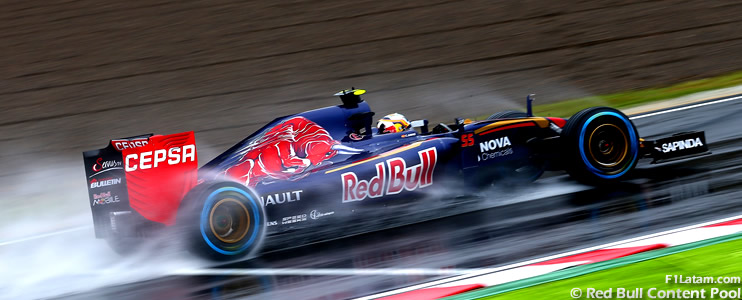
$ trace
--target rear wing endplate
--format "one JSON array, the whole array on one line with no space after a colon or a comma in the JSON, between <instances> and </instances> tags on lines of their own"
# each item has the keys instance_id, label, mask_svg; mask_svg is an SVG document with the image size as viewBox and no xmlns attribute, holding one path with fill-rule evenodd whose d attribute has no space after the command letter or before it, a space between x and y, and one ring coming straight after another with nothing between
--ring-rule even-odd
<instances>
[{"instance_id":1,"label":"rear wing endplate","mask_svg":"<svg viewBox=\"0 0 742 300\"><path fill-rule=\"evenodd\" d=\"M97 237L104 237L112 232L122 231L123 222L116 222L116 217L135 215L154 222L172 226L182 197L197 183L197 171L198 165L194 133L190 131L171 135L145 135L111 140L105 148L83 152L89 198Z\"/></svg>"}]
</instances>

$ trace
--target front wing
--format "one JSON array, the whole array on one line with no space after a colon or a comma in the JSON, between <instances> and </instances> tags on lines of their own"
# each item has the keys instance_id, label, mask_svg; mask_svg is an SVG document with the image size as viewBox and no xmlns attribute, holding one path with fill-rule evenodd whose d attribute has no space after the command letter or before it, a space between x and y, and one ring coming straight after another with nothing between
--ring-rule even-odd
<instances>
[{"instance_id":1,"label":"front wing","mask_svg":"<svg viewBox=\"0 0 742 300\"><path fill-rule=\"evenodd\" d=\"M660 163L680 159L703 155L710 154L706 140L704 131L693 131L689 132L678 133L668 137L655 140L641 140L641 148L643 152L643 156L650 157L653 159L652 163Z\"/></svg>"}]
</instances>

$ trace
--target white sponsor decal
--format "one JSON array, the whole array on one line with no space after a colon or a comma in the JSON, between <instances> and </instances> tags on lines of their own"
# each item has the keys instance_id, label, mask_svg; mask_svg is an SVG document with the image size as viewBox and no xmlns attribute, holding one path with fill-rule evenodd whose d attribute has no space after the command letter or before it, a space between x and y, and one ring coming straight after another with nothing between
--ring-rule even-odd
<instances>
[{"instance_id":1,"label":"white sponsor decal","mask_svg":"<svg viewBox=\"0 0 742 300\"><path fill-rule=\"evenodd\" d=\"M283 204L283 203L299 201L301 198L301 194L304 190L300 190L296 191L284 192L272 194L265 196L261 196L261 199L265 206L272 205Z\"/></svg>"},{"instance_id":2,"label":"white sponsor decal","mask_svg":"<svg viewBox=\"0 0 742 300\"><path fill-rule=\"evenodd\" d=\"M665 153L680 150L703 146L703 144L699 138L695 139L687 139L684 141L678 141L667 143L662 144L662 152Z\"/></svg>"},{"instance_id":3,"label":"white sponsor decal","mask_svg":"<svg viewBox=\"0 0 742 300\"><path fill-rule=\"evenodd\" d=\"M102 170L111 168L120 167L122 162L113 160L109 161L103 161L102 158L98 158L92 168L92 170L97 172Z\"/></svg>"},{"instance_id":4,"label":"white sponsor decal","mask_svg":"<svg viewBox=\"0 0 742 300\"><path fill-rule=\"evenodd\" d=\"M512 148L508 148L500 151L491 152L487 152L483 153L478 156L478 161L482 161L496 158L513 154L514 152Z\"/></svg>"},{"instance_id":5,"label":"white sponsor decal","mask_svg":"<svg viewBox=\"0 0 742 300\"><path fill-rule=\"evenodd\" d=\"M121 151L125 149L132 148L136 148L144 146L148 144L148 139L139 139L137 140L112 140L111 142L117 150Z\"/></svg>"},{"instance_id":6,"label":"white sponsor decal","mask_svg":"<svg viewBox=\"0 0 742 300\"><path fill-rule=\"evenodd\" d=\"M302 222L307 220L307 214L300 214L302 215L298 215L286 217L285 216L282 220L282 225L295 223Z\"/></svg>"},{"instance_id":7,"label":"white sponsor decal","mask_svg":"<svg viewBox=\"0 0 742 300\"><path fill-rule=\"evenodd\" d=\"M179 147L175 147L167 149L159 149L159 150L128 154L125 158L125 168L126 172L131 172L139 169L143 170L153 168L157 168L160 164L174 165L196 160L196 148L194 144L190 144Z\"/></svg>"},{"instance_id":8,"label":"white sponsor decal","mask_svg":"<svg viewBox=\"0 0 742 300\"><path fill-rule=\"evenodd\" d=\"M322 217L332 215L334 214L334 211L328 212L324 212L324 213L317 210L312 210L309 215L311 219L316 220Z\"/></svg>"},{"instance_id":9,"label":"white sponsor decal","mask_svg":"<svg viewBox=\"0 0 742 300\"><path fill-rule=\"evenodd\" d=\"M376 174L377 175L368 180L359 180L357 176L354 172L348 172L341 174L341 178L343 186L343 197L342 202L361 201L367 197L372 198L380 197L384 195L398 194L404 190L411 191L429 186L433 183L433 173L437 160L437 151L435 146L418 152L420 159L420 164L407 167L404 159L398 157L386 160L386 166L389 170L389 176L388 181L385 177L385 163L379 163L375 164Z\"/></svg>"},{"instance_id":10,"label":"white sponsor decal","mask_svg":"<svg viewBox=\"0 0 742 300\"><path fill-rule=\"evenodd\" d=\"M118 202L120 201L117 195L111 196L111 192L109 191L110 192L106 192L95 194L93 194L93 206L106 204Z\"/></svg>"},{"instance_id":11,"label":"white sponsor decal","mask_svg":"<svg viewBox=\"0 0 742 300\"><path fill-rule=\"evenodd\" d=\"M120 184L123 180L120 178L111 178L109 179L101 179L103 180L92 179L90 182L90 189Z\"/></svg>"},{"instance_id":12,"label":"white sponsor decal","mask_svg":"<svg viewBox=\"0 0 742 300\"><path fill-rule=\"evenodd\" d=\"M266 223L266 225L267 227L274 226L278 225L278 222L276 221L270 221Z\"/></svg>"},{"instance_id":13,"label":"white sponsor decal","mask_svg":"<svg viewBox=\"0 0 742 300\"><path fill-rule=\"evenodd\" d=\"M511 146L511 142L507 136L506 136L495 139L494 139L480 143L480 152L484 152L493 151L497 149L509 146Z\"/></svg>"},{"instance_id":14,"label":"white sponsor decal","mask_svg":"<svg viewBox=\"0 0 742 300\"><path fill-rule=\"evenodd\" d=\"M92 169L95 173L89 176L88 178L91 178L96 176L102 173L118 169L122 169L122 162L117 160L103 161L103 157L99 157L95 162L92 167Z\"/></svg>"}]
</instances>

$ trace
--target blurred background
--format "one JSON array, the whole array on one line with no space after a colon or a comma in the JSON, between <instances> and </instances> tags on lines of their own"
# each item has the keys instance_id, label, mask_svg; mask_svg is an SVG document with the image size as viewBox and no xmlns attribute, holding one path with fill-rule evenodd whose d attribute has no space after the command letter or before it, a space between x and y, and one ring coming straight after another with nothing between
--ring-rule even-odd
<instances>
[{"instance_id":1,"label":"blurred background","mask_svg":"<svg viewBox=\"0 0 742 300\"><path fill-rule=\"evenodd\" d=\"M735 1L495 1L269 1L78 1L60 0L34 1L4 0L0 12L0 79L0 140L2 177L28 164L31 157L47 162L79 160L80 151L102 146L108 139L150 132L169 133L195 129L200 144L223 149L275 117L339 102L331 93L354 85L369 90L366 98L379 114L402 112L413 118L443 119L486 114L505 108L521 108L526 94L537 93L539 103L667 84L736 71L742 66L741 2Z\"/></svg>"},{"instance_id":2,"label":"blurred background","mask_svg":"<svg viewBox=\"0 0 742 300\"><path fill-rule=\"evenodd\" d=\"M277 116L340 103L331 93L353 86L369 90L365 98L379 116L393 112L405 113L410 119L426 118L432 121L449 121L458 116L471 117L524 106L526 94L536 92L540 103L669 84L741 70L742 62L742 4L738 1L564 1L535 0L513 1L356 1L114 0L104 1L82 0L1 0L0 8L0 91L0 240L23 237L39 232L90 224L81 151L104 147L109 139L153 132L163 134L195 130L202 164Z\"/></svg>"}]
</instances>

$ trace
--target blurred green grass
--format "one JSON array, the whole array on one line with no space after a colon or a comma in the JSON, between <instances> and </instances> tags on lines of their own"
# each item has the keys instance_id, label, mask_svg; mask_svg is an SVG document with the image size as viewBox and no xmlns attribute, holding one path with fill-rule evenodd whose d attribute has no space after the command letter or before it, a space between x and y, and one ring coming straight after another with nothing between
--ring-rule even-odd
<instances>
[{"instance_id":1,"label":"blurred green grass","mask_svg":"<svg viewBox=\"0 0 742 300\"><path fill-rule=\"evenodd\" d=\"M647 292L651 287L660 290L696 290L705 289L708 297L711 288L731 290L739 288L741 284L684 284L666 283L665 275L702 276L711 276L715 278L721 276L742 276L742 239L736 240L687 251L646 261L563 280L552 282L489 297L482 299L572 299L569 292L574 288L581 288L584 299L586 288L594 288L598 290L606 290L613 287L612 297L616 295L616 288L624 288L628 291L638 288L644 288L644 297L647 298Z\"/></svg>"},{"instance_id":2,"label":"blurred green grass","mask_svg":"<svg viewBox=\"0 0 742 300\"><path fill-rule=\"evenodd\" d=\"M666 87L662 87L630 91L567 100L554 103L539 105L534 105L534 114L541 116L568 117L583 109L594 106L608 106L620 109L623 109L657 101L675 98L695 93L734 86L742 84L742 71L738 71L720 76L685 82Z\"/></svg>"}]
</instances>

